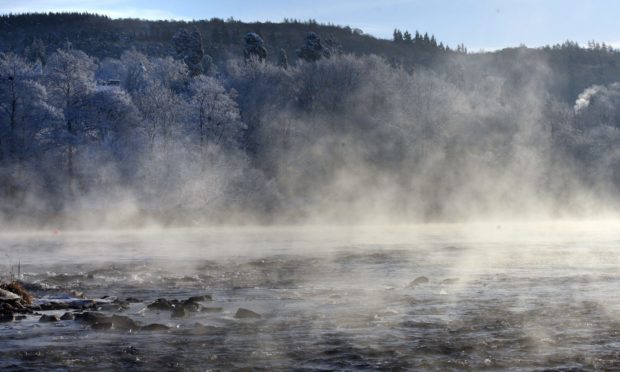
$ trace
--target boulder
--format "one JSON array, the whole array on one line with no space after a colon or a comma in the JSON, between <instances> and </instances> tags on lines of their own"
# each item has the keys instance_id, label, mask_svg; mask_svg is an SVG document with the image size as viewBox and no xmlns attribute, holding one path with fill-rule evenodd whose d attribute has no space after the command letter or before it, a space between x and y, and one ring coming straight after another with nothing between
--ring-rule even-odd
<instances>
[{"instance_id":1,"label":"boulder","mask_svg":"<svg viewBox=\"0 0 620 372\"><path fill-rule=\"evenodd\" d=\"M42 315L40 319L39 318L39 322L56 322L60 321L60 319L58 315Z\"/></svg>"},{"instance_id":2,"label":"boulder","mask_svg":"<svg viewBox=\"0 0 620 372\"><path fill-rule=\"evenodd\" d=\"M60 320L75 320L75 315L73 313L67 312L60 317Z\"/></svg>"},{"instance_id":3,"label":"boulder","mask_svg":"<svg viewBox=\"0 0 620 372\"><path fill-rule=\"evenodd\" d=\"M106 318L103 314L95 312L83 312L85 313L81 313L75 314L75 321L79 321L92 325L96 323L104 321Z\"/></svg>"}]
</instances>

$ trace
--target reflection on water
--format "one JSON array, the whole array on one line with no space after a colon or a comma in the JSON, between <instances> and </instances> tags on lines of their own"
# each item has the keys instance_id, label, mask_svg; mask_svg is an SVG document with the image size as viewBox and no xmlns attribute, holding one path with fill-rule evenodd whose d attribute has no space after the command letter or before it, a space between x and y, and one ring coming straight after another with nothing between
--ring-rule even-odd
<instances>
[{"instance_id":1,"label":"reflection on water","mask_svg":"<svg viewBox=\"0 0 620 372\"><path fill-rule=\"evenodd\" d=\"M237 368L330 370L337 369L535 369L556 368L620 369L620 301L619 294L620 226L610 223L549 223L535 226L522 224L461 225L378 228L262 228L120 232L1 234L0 243L4 274L20 262L23 279L41 300L83 291L88 298L136 298L125 307L103 307L100 312L127 316L142 324L163 324L170 328L164 331L95 330L77 321L39 323L37 314L23 320L0 324L0 369L45 368L157 369L228 370ZM203 310L175 319L168 310L152 310L145 307L159 298L180 299L210 293L213 299L202 303ZM238 307L261 313L261 319L235 319ZM421 275L428 279L411 283ZM62 315L64 311L44 312Z\"/></svg>"}]
</instances>

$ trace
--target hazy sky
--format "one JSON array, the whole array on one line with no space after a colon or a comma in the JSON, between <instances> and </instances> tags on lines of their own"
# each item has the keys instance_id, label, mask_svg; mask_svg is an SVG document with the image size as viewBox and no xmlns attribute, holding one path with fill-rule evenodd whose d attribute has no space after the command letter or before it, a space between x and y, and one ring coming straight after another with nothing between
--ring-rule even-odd
<instances>
[{"instance_id":1,"label":"hazy sky","mask_svg":"<svg viewBox=\"0 0 620 372\"><path fill-rule=\"evenodd\" d=\"M190 0L182 1L160 0L0 0L0 13L8 13L54 11L84 11L101 13L116 17L133 17L149 19L200 19L216 17L223 18L233 17L245 21L280 21L286 18L306 19L313 18L320 22L327 22L359 28L377 37L390 38L394 28L423 31L435 34L438 40L453 46L463 42L470 50L491 49L522 44L533 46L560 43L568 39L584 44L589 40L605 42L620 48L620 29L617 25L620 18L620 1L616 0L374 0L253 0Z\"/></svg>"}]
</instances>

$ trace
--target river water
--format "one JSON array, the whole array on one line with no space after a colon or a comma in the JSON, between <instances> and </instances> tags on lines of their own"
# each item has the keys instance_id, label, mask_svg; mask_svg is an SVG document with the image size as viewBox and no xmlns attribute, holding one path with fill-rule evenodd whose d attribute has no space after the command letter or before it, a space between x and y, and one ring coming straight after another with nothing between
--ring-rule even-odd
<instances>
[{"instance_id":1,"label":"river water","mask_svg":"<svg viewBox=\"0 0 620 372\"><path fill-rule=\"evenodd\" d=\"M39 302L83 292L87 298L137 298L128 308L101 310L130 317L141 324L159 323L170 328L160 332L109 330L97 331L77 321L39 323L40 314L0 325L0 370L42 369L161 370L412 370L428 369L437 370L563 370L620 369L620 224L615 222L550 222L534 224L462 224L380 227L259 227L123 231L0 233L0 275L17 275L18 262L22 281L31 285ZM209 310L174 319L169 311L150 310L146 306L159 298L180 299L208 293L213 299L201 304ZM236 319L237 308L246 308L262 315L260 319ZM62 315L64 311L40 312Z\"/></svg>"}]
</instances>

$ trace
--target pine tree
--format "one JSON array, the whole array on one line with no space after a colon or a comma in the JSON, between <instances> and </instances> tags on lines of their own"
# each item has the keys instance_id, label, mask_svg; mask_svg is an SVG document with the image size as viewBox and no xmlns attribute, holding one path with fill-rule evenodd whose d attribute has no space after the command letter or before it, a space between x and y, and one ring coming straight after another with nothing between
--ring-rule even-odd
<instances>
[{"instance_id":1,"label":"pine tree","mask_svg":"<svg viewBox=\"0 0 620 372\"><path fill-rule=\"evenodd\" d=\"M396 43L402 43L403 41L403 35L401 31L397 29L394 29L393 36L393 41Z\"/></svg>"},{"instance_id":2,"label":"pine tree","mask_svg":"<svg viewBox=\"0 0 620 372\"><path fill-rule=\"evenodd\" d=\"M403 39L406 44L411 44L413 42L411 33L409 31L405 31L404 36L403 34Z\"/></svg>"}]
</instances>

